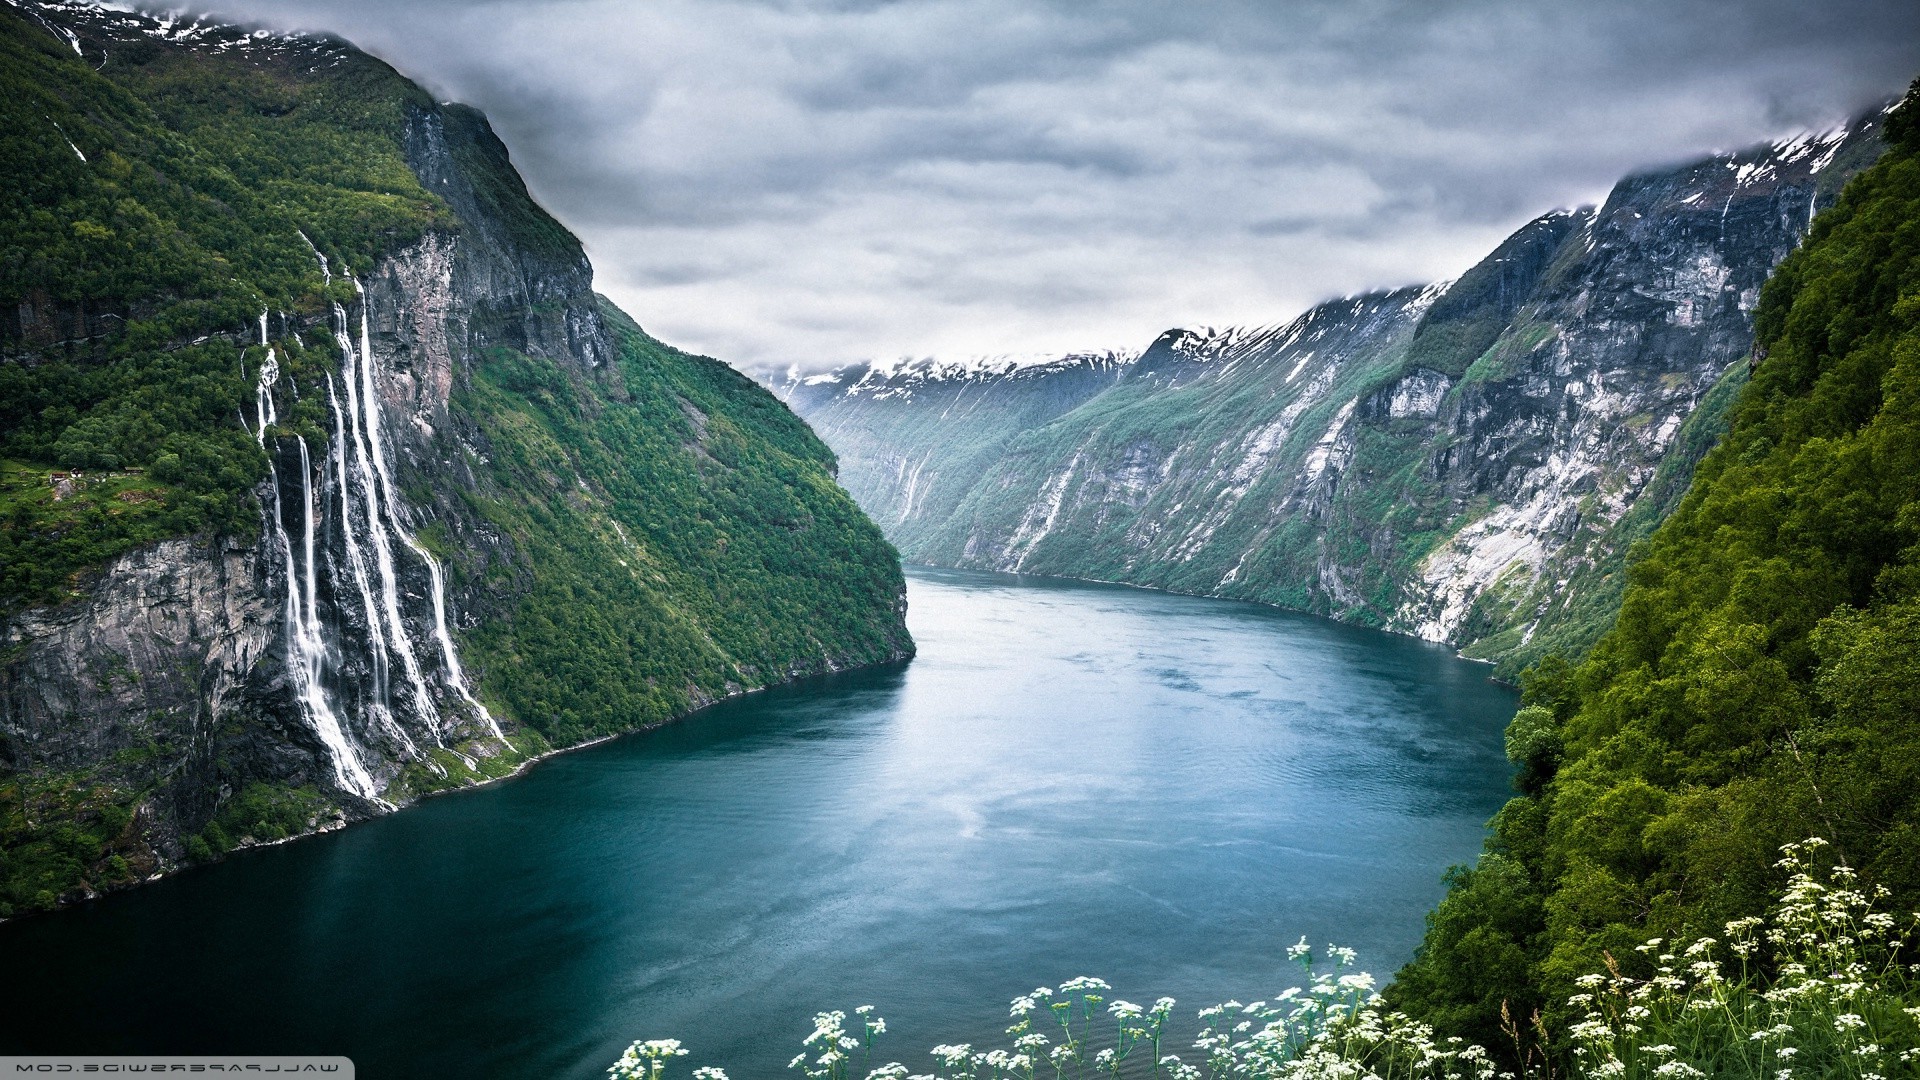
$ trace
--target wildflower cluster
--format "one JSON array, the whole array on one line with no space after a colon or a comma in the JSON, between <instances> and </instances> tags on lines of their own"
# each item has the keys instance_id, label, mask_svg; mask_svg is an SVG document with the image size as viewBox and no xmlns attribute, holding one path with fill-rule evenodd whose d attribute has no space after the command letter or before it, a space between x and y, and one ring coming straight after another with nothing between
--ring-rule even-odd
<instances>
[{"instance_id":1,"label":"wildflower cluster","mask_svg":"<svg viewBox=\"0 0 1920 1080\"><path fill-rule=\"evenodd\" d=\"M1350 970L1356 961L1353 950L1329 946L1330 969L1319 971L1304 937L1288 953L1305 971L1309 984L1284 990L1271 1002L1229 1002L1201 1010L1200 1019L1206 1024L1194 1046L1204 1055L1208 1080L1312 1080L1341 1078L1487 1080L1495 1073L1486 1050L1458 1039L1438 1040L1431 1027L1396 1012L1384 1011L1370 974Z\"/></svg>"},{"instance_id":2,"label":"wildflower cluster","mask_svg":"<svg viewBox=\"0 0 1920 1080\"><path fill-rule=\"evenodd\" d=\"M1681 946L1655 937L1637 949L1651 960L1654 974L1644 979L1629 978L1610 955L1607 973L1584 976L1571 1003L1587 1012L1571 1029L1578 1074L1597 1078L1742 1076L1778 1080L1819 1077L1873 1080L1920 1075L1920 972L1911 955L1916 916L1900 919L1872 909L1884 888L1867 893L1844 862L1817 878L1811 862L1826 843L1817 838L1786 846L1778 866L1790 874L1786 890L1769 919L1745 918L1726 924L1724 940L1705 936Z\"/></svg>"},{"instance_id":3,"label":"wildflower cluster","mask_svg":"<svg viewBox=\"0 0 1920 1080\"><path fill-rule=\"evenodd\" d=\"M1172 998L1161 998L1149 1007L1118 999L1108 1002L1109 983L1083 975L1066 981L1056 988L1040 987L1011 1001L1008 1047L980 1052L965 1044L935 1048L934 1055L940 1065L934 1073L917 1080L1033 1080L1037 1076L1082 1078L1091 1074L1117 1076L1129 1061L1149 1061L1154 1072L1178 1065L1178 1059L1160 1055L1174 1003Z\"/></svg>"},{"instance_id":4,"label":"wildflower cluster","mask_svg":"<svg viewBox=\"0 0 1920 1080\"><path fill-rule=\"evenodd\" d=\"M1655 938L1640 947L1653 974L1631 978L1609 954L1606 972L1583 977L1570 1003L1586 1015L1567 1031L1573 1058L1564 1073L1531 1058L1522 1072L1531 1080L1676 1080L1726 1076L1763 1080L1920 1080L1920 965L1910 956L1920 914L1901 919L1873 910L1884 889L1868 894L1845 863L1817 875L1812 862L1825 843L1814 839L1782 848L1788 886L1770 916L1729 922L1724 938L1702 937L1682 945ZM1437 1036L1431 1026L1386 1009L1370 975L1354 970L1354 951L1329 945L1323 970L1304 939L1287 951L1307 980L1267 1001L1229 1002L1200 1010L1192 1062L1163 1051L1175 1002L1163 996L1148 1007L1109 997L1109 983L1084 976L1013 998L1008 1047L981 1051L966 1043L935 1046L932 1070L919 1074L897 1061L866 1069L875 1038L887 1028L868 1005L855 1010L861 1033L849 1034L845 1012L818 1013L804 1050L789 1063L812 1080L853 1080L852 1054L860 1053L865 1080L1346 1080L1513 1080L1482 1046ZM659 1080L667 1059L686 1053L675 1040L635 1043L610 1071L614 1080ZM727 1080L718 1069L701 1069L694 1080ZM1536 1016L1538 1042L1550 1041ZM1507 1020L1518 1048L1519 1025Z\"/></svg>"},{"instance_id":5,"label":"wildflower cluster","mask_svg":"<svg viewBox=\"0 0 1920 1080\"><path fill-rule=\"evenodd\" d=\"M809 1080L848 1080L853 1051L860 1052L863 1064L869 1064L875 1038L886 1031L885 1019L874 1014L874 1006L864 1004L853 1011L862 1031L857 1037L846 1030L847 1014L841 1011L824 1012L815 1015L813 1032L803 1040L803 1050L789 1062L789 1068L802 1069ZM899 1080L907 1070L897 1063L891 1063L868 1073L869 1080Z\"/></svg>"},{"instance_id":6,"label":"wildflower cluster","mask_svg":"<svg viewBox=\"0 0 1920 1080\"><path fill-rule=\"evenodd\" d=\"M659 1080L669 1059L688 1054L677 1039L637 1041L629 1046L622 1056L608 1071L612 1080ZM725 1080L724 1072L715 1080Z\"/></svg>"}]
</instances>

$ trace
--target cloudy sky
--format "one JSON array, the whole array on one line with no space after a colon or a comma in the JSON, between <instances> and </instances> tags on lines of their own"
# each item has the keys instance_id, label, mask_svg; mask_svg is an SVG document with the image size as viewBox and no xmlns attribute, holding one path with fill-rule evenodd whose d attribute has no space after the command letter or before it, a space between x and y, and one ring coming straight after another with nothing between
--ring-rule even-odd
<instances>
[{"instance_id":1,"label":"cloudy sky","mask_svg":"<svg viewBox=\"0 0 1920 1080\"><path fill-rule=\"evenodd\" d=\"M1554 207L1597 201L1623 172L1824 125L1901 90L1920 69L1920 4L1909 0L1622 0L1275 0L1256 2L973 0L216 0L224 13L276 26L337 31L435 90L486 110L539 200L586 240L601 288L664 340L745 366L1141 347L1166 326L1277 322L1330 295L1456 276L1524 220Z\"/></svg>"}]
</instances>

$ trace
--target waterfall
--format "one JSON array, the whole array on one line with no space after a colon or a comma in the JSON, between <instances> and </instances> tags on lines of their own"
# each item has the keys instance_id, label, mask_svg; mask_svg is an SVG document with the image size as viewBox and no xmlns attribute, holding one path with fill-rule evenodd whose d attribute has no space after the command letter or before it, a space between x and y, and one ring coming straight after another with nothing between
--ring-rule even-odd
<instances>
[{"instance_id":1,"label":"waterfall","mask_svg":"<svg viewBox=\"0 0 1920 1080\"><path fill-rule=\"evenodd\" d=\"M304 574L285 524L277 467L269 453L270 485L273 495L272 520L276 542L281 551L287 582L285 625L288 653L287 668L294 682L296 701L304 718L326 747L339 787L370 799L377 799L378 788L349 739L340 716L328 699L321 679L327 652L318 614L315 544L315 509L312 498L309 454L304 438L300 438ZM256 384L257 427L255 440L264 448L268 429L278 421L271 391L279 376L277 353L269 347Z\"/></svg>"},{"instance_id":2,"label":"waterfall","mask_svg":"<svg viewBox=\"0 0 1920 1080\"><path fill-rule=\"evenodd\" d=\"M402 533L403 538L408 540L409 546L426 561L432 584L432 601L435 623L435 632L451 686L487 725L494 738L506 744L505 736L488 709L469 692L465 685L465 676L447 627L445 607L443 570L434 558Z\"/></svg>"},{"instance_id":3,"label":"waterfall","mask_svg":"<svg viewBox=\"0 0 1920 1080\"><path fill-rule=\"evenodd\" d=\"M403 544L427 566L431 585L430 593L434 619L434 630L450 686L486 724L494 738L504 741L504 735L490 712L465 687L465 677L447 626L444 571L436 559L405 529L393 482L388 470L385 448L382 442L377 392L374 380L367 305L364 292L356 278L354 287L361 298L359 347L360 359L358 366L364 386L363 398L367 406L367 428L373 464L379 478L389 521Z\"/></svg>"},{"instance_id":4,"label":"waterfall","mask_svg":"<svg viewBox=\"0 0 1920 1080\"><path fill-rule=\"evenodd\" d=\"M328 375L328 398L335 424L335 435L329 457L336 469L338 489L341 493L343 510L340 518L349 574L360 596L374 665L375 708L390 710L389 685L389 657L379 611L373 596L370 573L355 531L349 493L352 489L347 470L346 437L344 429L344 413L336 396L332 378Z\"/></svg>"},{"instance_id":5,"label":"waterfall","mask_svg":"<svg viewBox=\"0 0 1920 1080\"><path fill-rule=\"evenodd\" d=\"M385 477L384 463L377 454L380 447L378 401L372 396L373 384L366 358L357 354L347 328L346 312L336 303L332 305L335 338L341 349L349 442L340 451L351 458L363 502L368 539L372 542L373 563L379 574L381 607L385 617L388 637L398 657L418 715L428 724L437 742L443 742L439 714L424 677L401 614L397 569L382 510L373 462L379 465L378 475ZM343 504L349 498L350 487L342 489ZM363 406L361 387L363 381L368 394ZM391 524L399 532L397 519Z\"/></svg>"},{"instance_id":6,"label":"waterfall","mask_svg":"<svg viewBox=\"0 0 1920 1080\"><path fill-rule=\"evenodd\" d=\"M332 277L328 260L307 235L303 230L295 230L307 245L315 257L318 263L323 276L323 284L331 284Z\"/></svg>"},{"instance_id":7,"label":"waterfall","mask_svg":"<svg viewBox=\"0 0 1920 1080\"><path fill-rule=\"evenodd\" d=\"M333 425L331 443L319 465L325 489L339 491L339 548L321 541L320 507L315 504L308 444L300 438L304 505L299 541L290 535L274 473L274 532L286 564L289 586L286 615L289 661L300 709L327 747L340 787L372 798L377 788L350 740L340 712L326 692L323 676L328 660L320 617L319 565L325 561L334 604L352 604L355 594L366 627L362 643L371 659L371 693L366 696L367 726L393 733L411 758L444 775L446 770L419 749L395 712L394 692L443 749L446 745L444 717L430 680L436 680L458 697L496 740L507 742L492 714L470 693L448 626L445 568L407 529L405 511L392 475L371 343L365 290L354 280L361 307L356 341L346 307L331 303L331 331L341 354L339 378L326 378L327 402ZM416 642L406 621L399 555L400 546L424 564L430 584L434 643ZM280 374L277 355L270 348L256 393L260 443L277 417L271 391ZM302 232L327 284L333 278L328 260ZM421 661L421 649L436 650L441 664L431 673ZM264 311L258 324L262 345L267 342L270 321Z\"/></svg>"},{"instance_id":8,"label":"waterfall","mask_svg":"<svg viewBox=\"0 0 1920 1080\"><path fill-rule=\"evenodd\" d=\"M340 521L346 564L344 575L329 554L329 565L337 580L343 576L351 580L360 598L373 668L373 692L367 706L375 722L404 742L413 758L423 760L435 771L444 776L444 771L437 763L421 754L417 745L392 713L390 693L390 659L380 611L374 598L371 577L353 522L351 492L344 448L347 444L343 426L344 411L340 407L330 374L328 380L328 401L334 420L334 438L328 454L328 466L333 470L342 505Z\"/></svg>"},{"instance_id":9,"label":"waterfall","mask_svg":"<svg viewBox=\"0 0 1920 1080\"><path fill-rule=\"evenodd\" d=\"M271 387L279 378L279 369L276 351L269 348L259 373L256 384L256 412L257 420L256 441L264 448L265 433L268 427L277 422L277 412L271 394Z\"/></svg>"}]
</instances>

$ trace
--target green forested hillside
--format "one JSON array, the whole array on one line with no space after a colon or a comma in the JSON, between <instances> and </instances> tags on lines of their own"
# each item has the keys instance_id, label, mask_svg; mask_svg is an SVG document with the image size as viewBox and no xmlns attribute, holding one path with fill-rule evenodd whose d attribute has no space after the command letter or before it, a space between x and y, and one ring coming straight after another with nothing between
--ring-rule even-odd
<instances>
[{"instance_id":1,"label":"green forested hillside","mask_svg":"<svg viewBox=\"0 0 1920 1080\"><path fill-rule=\"evenodd\" d=\"M652 338L604 300L603 311L615 335L627 401L616 401L552 361L501 348L486 355L454 403L489 440L486 485L463 493L477 515L515 539L515 557L485 564L500 580L491 589L515 597L468 638L477 665L489 674L484 685L515 716L560 747L665 719L707 699L786 678L788 665L808 674L843 665L884 661L911 648L900 623L901 573L880 532L833 482L833 456L808 427L756 383L721 362L680 352Z\"/></svg>"},{"instance_id":2,"label":"green forested hillside","mask_svg":"<svg viewBox=\"0 0 1920 1080\"><path fill-rule=\"evenodd\" d=\"M835 483L833 454L777 399L722 363L664 346L594 293L580 242L534 202L481 114L433 97L347 43L92 5L0 3L0 403L0 919L133 884L192 861L392 809L425 792L500 776L539 751L667 720L723 695L805 674L911 655L894 550Z\"/></svg>"},{"instance_id":3,"label":"green forested hillside","mask_svg":"<svg viewBox=\"0 0 1920 1080\"><path fill-rule=\"evenodd\" d=\"M1682 505L1637 554L1617 624L1577 668L1550 659L1531 670L1508 740L1522 792L1496 818L1480 865L1455 872L1418 956L1389 993L1394 1004L1489 1045L1512 1045L1498 1030L1503 1001L1519 1016L1542 1007L1557 1039L1573 977L1602 968L1606 952L1630 968L1648 961L1632 948L1650 935L1716 931L1729 918L1759 913L1779 883L1774 861L1780 845L1817 834L1872 884L1892 889L1894 910L1920 905L1920 83L1886 124L1887 156L1853 182L1766 286L1756 317L1757 365L1723 442L1705 458Z\"/></svg>"},{"instance_id":4,"label":"green forested hillside","mask_svg":"<svg viewBox=\"0 0 1920 1080\"><path fill-rule=\"evenodd\" d=\"M334 43L314 41L308 51L258 49L215 57L145 39L114 44L96 67L18 8L0 8L0 241L0 322L0 361L0 382L0 609L71 597L76 575L134 546L208 526L245 531L258 526L250 491L267 473L266 456L234 418L252 399L252 361L244 356L250 324L267 307L312 316L353 293L344 279L325 286L302 235L363 270L380 254L453 222L443 202L422 189L398 144L406 107L432 100L384 64ZM58 467L112 476L108 483L57 503L48 494L47 473ZM309 77L324 62L326 78Z\"/></svg>"}]
</instances>

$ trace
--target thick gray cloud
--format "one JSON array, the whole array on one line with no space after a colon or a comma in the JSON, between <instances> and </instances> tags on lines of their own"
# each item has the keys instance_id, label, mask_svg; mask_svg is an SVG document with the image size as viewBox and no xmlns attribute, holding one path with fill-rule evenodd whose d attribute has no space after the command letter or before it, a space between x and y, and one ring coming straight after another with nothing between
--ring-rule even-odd
<instances>
[{"instance_id":1,"label":"thick gray cloud","mask_svg":"<svg viewBox=\"0 0 1920 1080\"><path fill-rule=\"evenodd\" d=\"M1607 4L1552 0L1322 0L1200 3L1003 0L521 0L217 0L234 17L343 34L442 94L486 110L540 200L587 241L601 287L662 338L745 365L1139 345L1168 325L1275 322L1328 295L1455 276L1520 223L1547 209L1597 200L1623 172L1836 122L1901 90L1920 67L1920 5L1908 0L1632 0Z\"/></svg>"}]
</instances>

